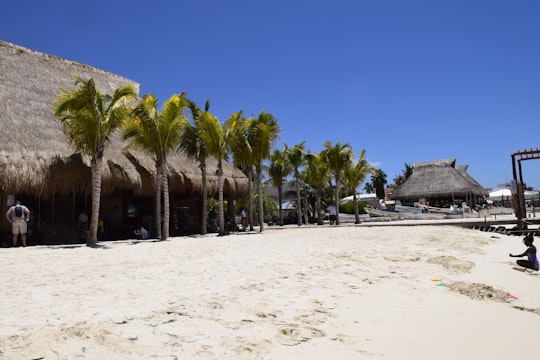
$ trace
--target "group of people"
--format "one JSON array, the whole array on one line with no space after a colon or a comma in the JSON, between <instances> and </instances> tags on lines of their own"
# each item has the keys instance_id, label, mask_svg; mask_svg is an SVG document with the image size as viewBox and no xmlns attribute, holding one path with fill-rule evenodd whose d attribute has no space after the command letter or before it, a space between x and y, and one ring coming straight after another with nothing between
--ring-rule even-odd
<instances>
[{"instance_id":1,"label":"group of people","mask_svg":"<svg viewBox=\"0 0 540 360\"><path fill-rule=\"evenodd\" d=\"M214 207L210 209L207 220L208 230L211 232L220 232L220 230L217 213ZM226 220L225 225L225 232L227 233L233 231L240 231L237 225L234 217L230 217L232 218ZM247 214L244 208L241 208L241 212L240 212L242 231L246 231L248 224L247 218Z\"/></svg>"}]
</instances>

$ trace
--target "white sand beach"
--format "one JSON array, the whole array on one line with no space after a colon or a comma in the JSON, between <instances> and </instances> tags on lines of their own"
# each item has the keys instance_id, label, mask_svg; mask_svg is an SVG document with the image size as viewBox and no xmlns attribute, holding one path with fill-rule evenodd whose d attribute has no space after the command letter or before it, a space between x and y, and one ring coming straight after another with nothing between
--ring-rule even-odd
<instances>
[{"instance_id":1,"label":"white sand beach","mask_svg":"<svg viewBox=\"0 0 540 360\"><path fill-rule=\"evenodd\" d=\"M0 287L0 359L391 359L533 359L540 341L540 277L537 272L516 270L508 253L523 252L522 238L449 226L350 226L326 227L270 227L263 233L243 233L220 237L214 235L172 238L165 242L141 241L101 242L97 249L76 245L0 249L0 261L3 271Z\"/></svg>"}]
</instances>

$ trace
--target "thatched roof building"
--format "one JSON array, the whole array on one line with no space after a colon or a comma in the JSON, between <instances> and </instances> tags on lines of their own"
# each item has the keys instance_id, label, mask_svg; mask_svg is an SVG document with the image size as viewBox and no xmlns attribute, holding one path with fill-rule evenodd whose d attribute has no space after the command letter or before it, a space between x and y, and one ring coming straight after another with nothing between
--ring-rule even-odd
<instances>
[{"instance_id":1,"label":"thatched roof building","mask_svg":"<svg viewBox=\"0 0 540 360\"><path fill-rule=\"evenodd\" d=\"M0 188L4 194L24 193L45 198L50 195L82 191L90 188L90 167L89 160L74 152L73 148L64 134L61 124L52 114L52 105L60 90L73 88L73 75L94 79L101 92L112 94L116 88L130 84L139 92L139 84L131 80L90 66L32 50L0 40L0 139ZM136 151L124 152L124 145L117 133L106 149L103 176L103 190L104 194L117 190L128 189L139 195L153 195L152 175L156 172L154 162L149 156ZM191 196L201 191L202 185L198 163L181 154L169 156L170 174L170 191ZM247 191L247 178L243 173L229 164L224 164L226 196L244 195ZM208 168L211 195L217 192L217 177L213 175L217 168L217 161L209 161Z\"/></svg>"},{"instance_id":2,"label":"thatched roof building","mask_svg":"<svg viewBox=\"0 0 540 360\"><path fill-rule=\"evenodd\" d=\"M392 199L406 201L417 201L424 198L427 201L439 199L453 199L470 200L476 198L481 198L488 195L488 192L475 180L466 172L468 166L464 165L456 167L456 159L447 159L413 164L413 173L403 184L393 191L392 195Z\"/></svg>"}]
</instances>

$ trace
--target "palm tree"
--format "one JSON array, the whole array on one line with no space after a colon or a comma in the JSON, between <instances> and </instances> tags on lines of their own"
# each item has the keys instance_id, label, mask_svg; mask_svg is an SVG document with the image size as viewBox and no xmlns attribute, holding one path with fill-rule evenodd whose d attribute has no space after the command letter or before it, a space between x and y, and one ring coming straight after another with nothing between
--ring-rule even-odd
<instances>
[{"instance_id":1,"label":"palm tree","mask_svg":"<svg viewBox=\"0 0 540 360\"><path fill-rule=\"evenodd\" d=\"M248 140L252 148L253 162L257 176L258 186L258 198L259 204L258 208L259 212L258 217L259 217L260 233L264 230L263 190L262 183L262 176L263 162L269 155L271 149L278 136L280 129L277 121L273 115L261 111L257 118L251 118L246 121L246 125L248 130Z\"/></svg>"},{"instance_id":2,"label":"palm tree","mask_svg":"<svg viewBox=\"0 0 540 360\"><path fill-rule=\"evenodd\" d=\"M325 160L324 154L322 153L316 154L308 152L306 155L306 161L307 165L306 172L308 182L315 188L316 192L316 201L317 223L319 225L323 225L323 220L321 208L321 194L323 186L327 184L330 179L330 173L328 164Z\"/></svg>"},{"instance_id":3,"label":"palm tree","mask_svg":"<svg viewBox=\"0 0 540 360\"><path fill-rule=\"evenodd\" d=\"M87 242L88 246L95 247L97 243L97 233L99 216L103 159L106 145L110 136L119 126L126 114L127 102L133 97L137 95L135 89L129 85L116 90L112 96L100 93L96 88L93 78L86 80L77 76L73 84L80 87L71 91L61 90L56 99L54 105L53 113L62 123L66 132L76 151L90 157L91 161L92 185L92 200L91 221Z\"/></svg>"},{"instance_id":4,"label":"palm tree","mask_svg":"<svg viewBox=\"0 0 540 360\"><path fill-rule=\"evenodd\" d=\"M270 163L267 171L271 179L272 183L278 190L279 218L279 224L283 227L283 213L282 209L283 193L283 180L289 175L291 171L291 167L285 150L281 151L279 150L275 150L269 155Z\"/></svg>"},{"instance_id":5,"label":"palm tree","mask_svg":"<svg viewBox=\"0 0 540 360\"><path fill-rule=\"evenodd\" d=\"M305 140L291 148L286 148L286 152L290 163L294 170L294 174L297 197L296 211L298 222L298 226L302 226L302 211L301 200L300 187L299 168L304 165L305 160L304 156L304 152Z\"/></svg>"},{"instance_id":6,"label":"palm tree","mask_svg":"<svg viewBox=\"0 0 540 360\"><path fill-rule=\"evenodd\" d=\"M374 188L372 183L370 182L368 182L364 184L364 189L368 194L372 194L375 193L375 188Z\"/></svg>"},{"instance_id":7,"label":"palm tree","mask_svg":"<svg viewBox=\"0 0 540 360\"><path fill-rule=\"evenodd\" d=\"M349 167L345 169L342 180L344 184L349 190L353 192L353 200L355 216L355 223L358 224L360 223L359 213L358 208L356 194L358 186L364 181L368 173L373 172L373 169L365 157L365 150L362 150L357 162L353 164L352 162Z\"/></svg>"},{"instance_id":8,"label":"palm tree","mask_svg":"<svg viewBox=\"0 0 540 360\"><path fill-rule=\"evenodd\" d=\"M138 148L152 155L156 165L156 183L155 218L156 236L165 241L169 236L169 226L170 212L167 155L178 146L182 130L187 124L187 119L183 113L187 103L184 93L178 95L174 95L166 101L159 113L158 108L158 99L152 94L145 95L141 101L134 107L124 122L122 134L123 139L128 141L126 148ZM163 229L161 229L161 199L163 193Z\"/></svg>"},{"instance_id":9,"label":"palm tree","mask_svg":"<svg viewBox=\"0 0 540 360\"><path fill-rule=\"evenodd\" d=\"M328 140L324 145L324 156L328 164L330 170L335 180L335 200L334 198L336 209L336 225L340 225L339 218L339 191L341 184L341 177L344 170L348 165L352 158L352 150L349 144L342 144L338 142L334 145Z\"/></svg>"},{"instance_id":10,"label":"palm tree","mask_svg":"<svg viewBox=\"0 0 540 360\"><path fill-rule=\"evenodd\" d=\"M207 234L207 223L205 220L207 216L208 206L207 165L206 167L207 151L205 145L201 139L200 133L203 123L207 117L202 115L209 112L210 100L206 100L204 112L192 101L188 99L188 107L191 113L193 122L186 126L182 135L178 151L182 151L189 157L196 160L198 162L201 169L202 187L202 215L201 234Z\"/></svg>"},{"instance_id":11,"label":"palm tree","mask_svg":"<svg viewBox=\"0 0 540 360\"><path fill-rule=\"evenodd\" d=\"M206 111L202 116L200 123L200 135L202 140L209 155L213 156L218 162L218 204L219 232L221 235L225 233L224 211L223 186L224 181L223 174L223 161L227 154L228 150L228 144L229 130L224 130L224 128L217 118ZM241 116L241 113L233 113L230 118Z\"/></svg>"},{"instance_id":12,"label":"palm tree","mask_svg":"<svg viewBox=\"0 0 540 360\"><path fill-rule=\"evenodd\" d=\"M253 148L250 139L249 130L247 126L248 122L244 117L241 110L236 117L232 117L226 121L225 125L230 131L229 143L233 158L233 164L245 172L248 177L248 219L250 231L253 231L253 169L254 163Z\"/></svg>"},{"instance_id":13,"label":"palm tree","mask_svg":"<svg viewBox=\"0 0 540 360\"><path fill-rule=\"evenodd\" d=\"M398 175L399 176L394 177L393 182L394 180L394 185L397 187L401 185L412 175L413 171L413 167L405 162L405 168L402 170L402 174Z\"/></svg>"},{"instance_id":14,"label":"palm tree","mask_svg":"<svg viewBox=\"0 0 540 360\"><path fill-rule=\"evenodd\" d=\"M376 195L380 199L385 199L385 191L384 189L387 182L386 177L387 179L387 176L385 172L381 169L375 169L372 174L371 177L371 181L375 190Z\"/></svg>"}]
</instances>

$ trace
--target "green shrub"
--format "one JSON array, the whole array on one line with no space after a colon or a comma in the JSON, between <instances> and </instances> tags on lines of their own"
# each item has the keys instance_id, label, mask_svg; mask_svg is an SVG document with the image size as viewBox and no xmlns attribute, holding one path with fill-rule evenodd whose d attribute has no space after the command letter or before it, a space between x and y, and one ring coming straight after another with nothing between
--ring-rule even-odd
<instances>
[{"instance_id":1,"label":"green shrub","mask_svg":"<svg viewBox=\"0 0 540 360\"><path fill-rule=\"evenodd\" d=\"M341 202L340 205L339 209L340 213L353 214L354 214L354 206L353 201L347 201L345 202ZM366 213L365 209L366 205L366 203L362 202L357 202L357 203L359 214L364 214Z\"/></svg>"}]
</instances>

